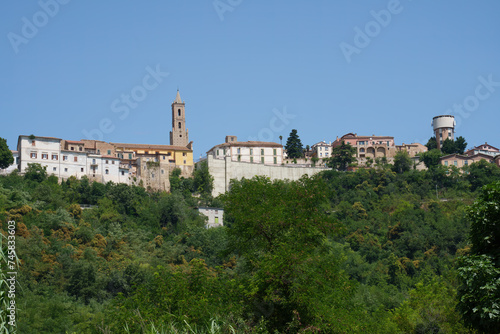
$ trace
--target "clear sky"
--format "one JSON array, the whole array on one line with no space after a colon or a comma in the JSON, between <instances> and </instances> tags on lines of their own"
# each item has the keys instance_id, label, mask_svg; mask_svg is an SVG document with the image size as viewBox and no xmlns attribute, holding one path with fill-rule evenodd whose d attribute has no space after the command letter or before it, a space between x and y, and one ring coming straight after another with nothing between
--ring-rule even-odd
<instances>
[{"instance_id":1,"label":"clear sky","mask_svg":"<svg viewBox=\"0 0 500 334\"><path fill-rule=\"evenodd\" d=\"M304 146L323 140L330 141L347 133L394 136L396 143L426 142L432 134L432 116L451 113L458 117L457 134L465 137L470 147L487 142L500 148L500 1L429 0L373 1L323 0L290 0L284 1L242 0L98 1L56 0L22 1L6 0L0 13L0 74L0 137L6 138L11 149L15 149L18 136L31 134L74 140L91 137L113 142L168 144L171 127L171 105L178 89L186 103L187 125L196 160L213 146L223 142L226 135L237 135L239 140L268 140L278 142L281 134L284 142L292 129L297 129Z\"/></svg>"}]
</instances>

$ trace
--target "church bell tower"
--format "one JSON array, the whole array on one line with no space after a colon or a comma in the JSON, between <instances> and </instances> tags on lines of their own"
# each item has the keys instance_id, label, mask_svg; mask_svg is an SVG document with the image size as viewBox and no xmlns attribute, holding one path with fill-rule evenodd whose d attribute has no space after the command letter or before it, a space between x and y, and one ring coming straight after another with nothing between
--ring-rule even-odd
<instances>
[{"instance_id":1,"label":"church bell tower","mask_svg":"<svg viewBox=\"0 0 500 334\"><path fill-rule=\"evenodd\" d=\"M181 99L180 94L178 89L177 94L175 99L172 105L172 130L170 133L170 145L178 146L187 147L189 142L188 134L188 130L186 129L185 108L185 103Z\"/></svg>"}]
</instances>

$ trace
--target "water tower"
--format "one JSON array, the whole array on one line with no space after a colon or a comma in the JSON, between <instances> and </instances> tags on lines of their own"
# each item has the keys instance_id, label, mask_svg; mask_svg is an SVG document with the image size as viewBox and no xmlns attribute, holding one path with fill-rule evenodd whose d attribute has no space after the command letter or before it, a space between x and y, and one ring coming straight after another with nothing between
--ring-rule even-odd
<instances>
[{"instance_id":1,"label":"water tower","mask_svg":"<svg viewBox=\"0 0 500 334\"><path fill-rule=\"evenodd\" d=\"M454 140L454 130L456 123L453 115L440 115L433 118L432 124L437 143L437 148L440 149L443 143L446 139Z\"/></svg>"}]
</instances>

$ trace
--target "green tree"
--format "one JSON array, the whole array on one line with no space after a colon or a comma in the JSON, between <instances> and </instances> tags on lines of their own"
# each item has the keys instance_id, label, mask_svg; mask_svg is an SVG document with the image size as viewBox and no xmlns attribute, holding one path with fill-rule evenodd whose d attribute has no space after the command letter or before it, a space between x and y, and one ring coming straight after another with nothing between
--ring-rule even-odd
<instances>
[{"instance_id":1,"label":"green tree","mask_svg":"<svg viewBox=\"0 0 500 334\"><path fill-rule=\"evenodd\" d=\"M47 179L47 170L46 172L47 167L45 166L41 166L40 164L36 163L28 163L28 167L25 170L25 178L29 180L34 181L39 183Z\"/></svg>"},{"instance_id":2,"label":"green tree","mask_svg":"<svg viewBox=\"0 0 500 334\"><path fill-rule=\"evenodd\" d=\"M250 180L233 181L230 190L225 196L225 211L233 222L228 230L230 250L238 253L246 265L247 270L251 275L249 285L250 295L255 305L267 310L268 327L279 332L300 332L315 327L322 332L349 331L360 332L348 326L355 326L354 313L348 301L353 291L352 284L339 269L339 255L334 253L327 242L327 236L336 230L336 224L326 213L328 206L326 186L320 178L304 178L295 182L276 181L272 182L266 177L256 177Z\"/></svg>"},{"instance_id":3,"label":"green tree","mask_svg":"<svg viewBox=\"0 0 500 334\"><path fill-rule=\"evenodd\" d=\"M434 169L439 165L439 161L442 155L441 151L436 148L420 154L420 158L428 169Z\"/></svg>"},{"instance_id":4,"label":"green tree","mask_svg":"<svg viewBox=\"0 0 500 334\"><path fill-rule=\"evenodd\" d=\"M446 138L441 146L441 152L445 155L452 154L456 153L456 150L455 141L452 140L448 138L447 139Z\"/></svg>"},{"instance_id":5,"label":"green tree","mask_svg":"<svg viewBox=\"0 0 500 334\"><path fill-rule=\"evenodd\" d=\"M465 150L467 146L467 143L464 137L460 136L459 137L455 139L455 149L456 153L460 154L464 154Z\"/></svg>"},{"instance_id":6,"label":"green tree","mask_svg":"<svg viewBox=\"0 0 500 334\"><path fill-rule=\"evenodd\" d=\"M395 155L394 159L393 170L394 171L400 174L410 170L412 167L412 161L409 155L406 151L400 151Z\"/></svg>"},{"instance_id":7,"label":"green tree","mask_svg":"<svg viewBox=\"0 0 500 334\"><path fill-rule=\"evenodd\" d=\"M0 169L4 169L11 165L14 161L14 159L12 153L8 147L7 142L4 138L0 138Z\"/></svg>"},{"instance_id":8,"label":"green tree","mask_svg":"<svg viewBox=\"0 0 500 334\"><path fill-rule=\"evenodd\" d=\"M210 195L213 189L214 178L209 172L208 163L205 161L199 164L194 172L194 190L201 194Z\"/></svg>"},{"instance_id":9,"label":"green tree","mask_svg":"<svg viewBox=\"0 0 500 334\"><path fill-rule=\"evenodd\" d=\"M328 160L327 165L332 168L336 169L340 171L346 171L350 164L356 161L356 157L355 156L356 152L356 148L352 147L349 143L346 144L343 140L340 145L333 148L331 157Z\"/></svg>"},{"instance_id":10,"label":"green tree","mask_svg":"<svg viewBox=\"0 0 500 334\"><path fill-rule=\"evenodd\" d=\"M500 326L500 182L498 181L483 188L478 198L468 210L468 217L471 221L470 238L472 245L470 255L461 258L458 270L461 283L458 293L459 300L458 307L466 324L484 333L497 333Z\"/></svg>"},{"instance_id":11,"label":"green tree","mask_svg":"<svg viewBox=\"0 0 500 334\"><path fill-rule=\"evenodd\" d=\"M436 136L435 138L434 136L430 138L425 146L427 147L428 151L435 149L437 149L437 145Z\"/></svg>"},{"instance_id":12,"label":"green tree","mask_svg":"<svg viewBox=\"0 0 500 334\"><path fill-rule=\"evenodd\" d=\"M297 129L292 129L292 130L288 138L286 143L285 148L288 158L294 159L303 157L303 147L300 139L297 133Z\"/></svg>"}]
</instances>

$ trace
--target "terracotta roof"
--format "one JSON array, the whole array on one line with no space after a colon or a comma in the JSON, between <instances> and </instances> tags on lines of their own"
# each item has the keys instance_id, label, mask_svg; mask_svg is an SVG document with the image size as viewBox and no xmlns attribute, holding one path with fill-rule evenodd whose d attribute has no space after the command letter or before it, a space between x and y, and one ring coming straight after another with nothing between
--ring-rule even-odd
<instances>
[{"instance_id":1,"label":"terracotta roof","mask_svg":"<svg viewBox=\"0 0 500 334\"><path fill-rule=\"evenodd\" d=\"M142 144L138 144L116 143L109 143L111 144L118 148L144 149L157 150L167 150L188 151L192 151L192 150L186 147L181 146L167 145L162 145Z\"/></svg>"},{"instance_id":2,"label":"terracotta roof","mask_svg":"<svg viewBox=\"0 0 500 334\"><path fill-rule=\"evenodd\" d=\"M211 148L208 152L209 152L216 148L233 147L273 147L280 148L283 146L279 144L272 142L251 141L246 141L248 142L235 142L223 143L215 146Z\"/></svg>"},{"instance_id":3,"label":"terracotta roof","mask_svg":"<svg viewBox=\"0 0 500 334\"><path fill-rule=\"evenodd\" d=\"M104 155L103 154L102 158L111 159L121 160L120 159L120 158L112 156Z\"/></svg>"},{"instance_id":4,"label":"terracotta roof","mask_svg":"<svg viewBox=\"0 0 500 334\"><path fill-rule=\"evenodd\" d=\"M39 136L35 136L35 139L45 139L58 140L62 140L61 138L49 137ZM32 135L20 135L19 137L21 138L22 137L29 137Z\"/></svg>"},{"instance_id":5,"label":"terracotta roof","mask_svg":"<svg viewBox=\"0 0 500 334\"><path fill-rule=\"evenodd\" d=\"M84 142L80 141L65 140L65 142L73 144L85 144Z\"/></svg>"}]
</instances>

